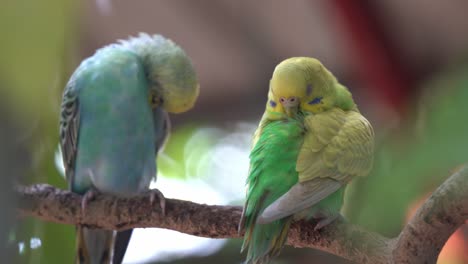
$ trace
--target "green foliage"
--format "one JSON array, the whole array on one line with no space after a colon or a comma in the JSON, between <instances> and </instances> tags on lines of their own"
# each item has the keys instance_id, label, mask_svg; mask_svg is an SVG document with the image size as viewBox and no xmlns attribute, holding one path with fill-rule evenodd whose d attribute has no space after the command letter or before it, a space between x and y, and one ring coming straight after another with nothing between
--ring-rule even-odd
<instances>
[{"instance_id":1,"label":"green foliage","mask_svg":"<svg viewBox=\"0 0 468 264\"><path fill-rule=\"evenodd\" d=\"M393 131L388 137L381 140L377 151L373 170L368 178L354 182L347 193L348 204L345 209L345 214L355 222L369 228L390 236L397 235L405 221L410 205L431 192L449 176L454 168L468 160L468 122L465 121L468 111L468 78L466 74L468 69L464 68L441 76L431 81L424 87L423 94L418 105L416 117L406 120L408 124Z\"/></svg>"},{"instance_id":2,"label":"green foliage","mask_svg":"<svg viewBox=\"0 0 468 264\"><path fill-rule=\"evenodd\" d=\"M210 151L222 135L221 131L217 129L204 128L191 124L172 130L168 140L165 145L163 150L157 158L158 172L159 173L171 178L185 179L189 177L202 177L207 175L208 164L211 160L209 156L205 154Z\"/></svg>"},{"instance_id":3,"label":"green foliage","mask_svg":"<svg viewBox=\"0 0 468 264\"><path fill-rule=\"evenodd\" d=\"M2 96L0 103L5 104L9 107L9 113L20 123L21 128L15 140L27 144L30 157L24 157L23 166L27 167L28 176L17 180L26 183L46 182L59 187L66 187L63 179L58 174L54 164L54 154L58 141L58 109L61 92L69 72L68 63L70 59L67 52L73 42L75 16L74 12L76 8L71 1L56 0L34 1L18 0L14 1L3 1L0 10L0 31L3 35L0 53L0 79L3 85L1 88ZM25 247L23 253L17 257L17 262L26 263L30 262L39 263L56 263L71 262L73 258L74 236L73 227L47 223L30 219L26 219L17 223L13 237L14 243L24 242ZM40 238L42 246L37 249L31 249L29 240L33 237Z\"/></svg>"}]
</instances>

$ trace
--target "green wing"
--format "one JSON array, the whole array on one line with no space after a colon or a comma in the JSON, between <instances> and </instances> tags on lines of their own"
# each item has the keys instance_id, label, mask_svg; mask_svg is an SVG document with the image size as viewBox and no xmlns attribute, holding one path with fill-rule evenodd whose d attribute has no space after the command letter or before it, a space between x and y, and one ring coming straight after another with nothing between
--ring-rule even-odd
<instances>
[{"instance_id":1,"label":"green wing","mask_svg":"<svg viewBox=\"0 0 468 264\"><path fill-rule=\"evenodd\" d=\"M336 108L319 114L306 116L305 120L306 134L297 161L296 169L298 173L299 182L286 193L264 210L259 221L267 223L301 211L316 204L345 185L355 176L364 176L368 174L372 166L374 142L374 133L370 124L360 113L353 111L346 112L340 109Z\"/></svg>"},{"instance_id":2,"label":"green wing","mask_svg":"<svg viewBox=\"0 0 468 264\"><path fill-rule=\"evenodd\" d=\"M285 242L289 228L291 218L282 219L266 225L259 225L257 219L259 215L265 208L284 194L298 181L298 175L295 169L296 162L299 151L302 144L303 126L299 121L290 119L290 120L267 122L263 127L260 133L257 141L250 155L250 169L247 181L247 197L239 228L241 230L245 229L243 249L248 248L247 263L261 263L278 254Z\"/></svg>"}]
</instances>

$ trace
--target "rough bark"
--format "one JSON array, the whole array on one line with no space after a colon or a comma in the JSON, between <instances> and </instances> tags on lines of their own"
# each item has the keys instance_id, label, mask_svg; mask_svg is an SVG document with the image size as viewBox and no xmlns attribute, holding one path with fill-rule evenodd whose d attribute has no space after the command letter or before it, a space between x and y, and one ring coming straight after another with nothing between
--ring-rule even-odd
<instances>
[{"instance_id":1,"label":"rough bark","mask_svg":"<svg viewBox=\"0 0 468 264\"><path fill-rule=\"evenodd\" d=\"M433 193L417 211L415 215L403 229L399 236L393 252L393 257L396 263L435 263L440 252L445 243L448 239L468 218L468 166L464 166L449 178L440 186Z\"/></svg>"},{"instance_id":2,"label":"rough bark","mask_svg":"<svg viewBox=\"0 0 468 264\"><path fill-rule=\"evenodd\" d=\"M314 231L314 223L302 221L293 224L288 237L288 244L297 247L307 247L320 249L358 263L435 263L442 247L450 235L468 219L468 167L465 166L445 181L425 202L397 238L387 238L342 220L337 221L319 231ZM157 200L151 205L149 193L127 198L122 198L101 194L96 195L93 200L88 202L84 212L81 208L81 196L43 184L17 188L19 204L17 211L20 215L37 217L42 220L65 224L77 224L98 228L122 230L132 228L156 227L170 229L193 235L214 238L236 238L242 236L237 233L237 227L241 214L241 207L197 204L191 202L167 198L164 216Z\"/></svg>"}]
</instances>

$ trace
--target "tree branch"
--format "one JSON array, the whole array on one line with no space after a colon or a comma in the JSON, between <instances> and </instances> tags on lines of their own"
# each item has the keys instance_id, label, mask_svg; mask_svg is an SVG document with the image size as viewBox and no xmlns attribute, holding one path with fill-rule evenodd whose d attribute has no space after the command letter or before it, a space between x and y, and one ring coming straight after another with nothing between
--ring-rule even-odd
<instances>
[{"instance_id":1,"label":"tree branch","mask_svg":"<svg viewBox=\"0 0 468 264\"><path fill-rule=\"evenodd\" d=\"M446 180L432 195L419 210L397 238L389 239L342 220L337 221L319 231L314 231L315 223L300 221L293 224L289 233L288 244L297 247L317 248L358 263L435 263L440 250L448 238L468 217L468 167L464 167ZM215 238L238 238L237 225L241 215L241 208L236 206L205 205L173 199L166 199L166 213L163 217L159 203L150 204L149 194L127 198L123 198L100 194L87 204L85 212L81 211L81 196L73 193L42 184L17 188L19 199L18 213L23 216L31 216L47 221L65 224L78 224L97 228L121 230L132 228L158 227L174 230L192 235Z\"/></svg>"},{"instance_id":2,"label":"tree branch","mask_svg":"<svg viewBox=\"0 0 468 264\"><path fill-rule=\"evenodd\" d=\"M415 215L405 227L400 234L394 249L393 255L396 263L435 263L440 252L445 243L448 239L468 218L468 165L465 165L451 176L440 186L436 189L433 193L417 211Z\"/></svg>"}]
</instances>

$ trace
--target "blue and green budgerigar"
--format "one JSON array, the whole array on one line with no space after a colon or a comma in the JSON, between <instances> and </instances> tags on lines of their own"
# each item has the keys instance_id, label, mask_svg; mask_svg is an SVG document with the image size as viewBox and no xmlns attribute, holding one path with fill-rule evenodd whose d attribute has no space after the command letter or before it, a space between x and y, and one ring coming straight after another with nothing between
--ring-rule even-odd
<instances>
[{"instance_id":1,"label":"blue and green budgerigar","mask_svg":"<svg viewBox=\"0 0 468 264\"><path fill-rule=\"evenodd\" d=\"M74 72L64 90L60 118L60 142L67 180L72 191L85 196L93 191L113 194L120 196L131 196L148 190L151 180L156 177L156 155L164 142L169 129L168 113L179 113L189 110L194 104L199 93L199 86L193 65L183 50L173 42L159 35L150 36L142 33L137 37L133 37L99 49L94 55L84 60ZM121 263L133 230L116 232L77 226L77 251L76 262L81 263ZM84 197L84 208L87 203Z\"/></svg>"},{"instance_id":2,"label":"blue and green budgerigar","mask_svg":"<svg viewBox=\"0 0 468 264\"><path fill-rule=\"evenodd\" d=\"M316 229L320 229L333 221L340 215L345 187L354 177L367 175L372 167L374 142L374 133L371 125L365 117L361 115L348 89L339 83L332 73L325 68L319 60L306 57L297 57L284 60L275 68L270 84L265 112L254 135L253 146L250 155L250 168L247 180L247 194L239 229L245 231L242 251L247 249L247 263L257 264L266 263L279 254L286 241L290 225L293 219L313 219L317 222Z\"/></svg>"}]
</instances>

